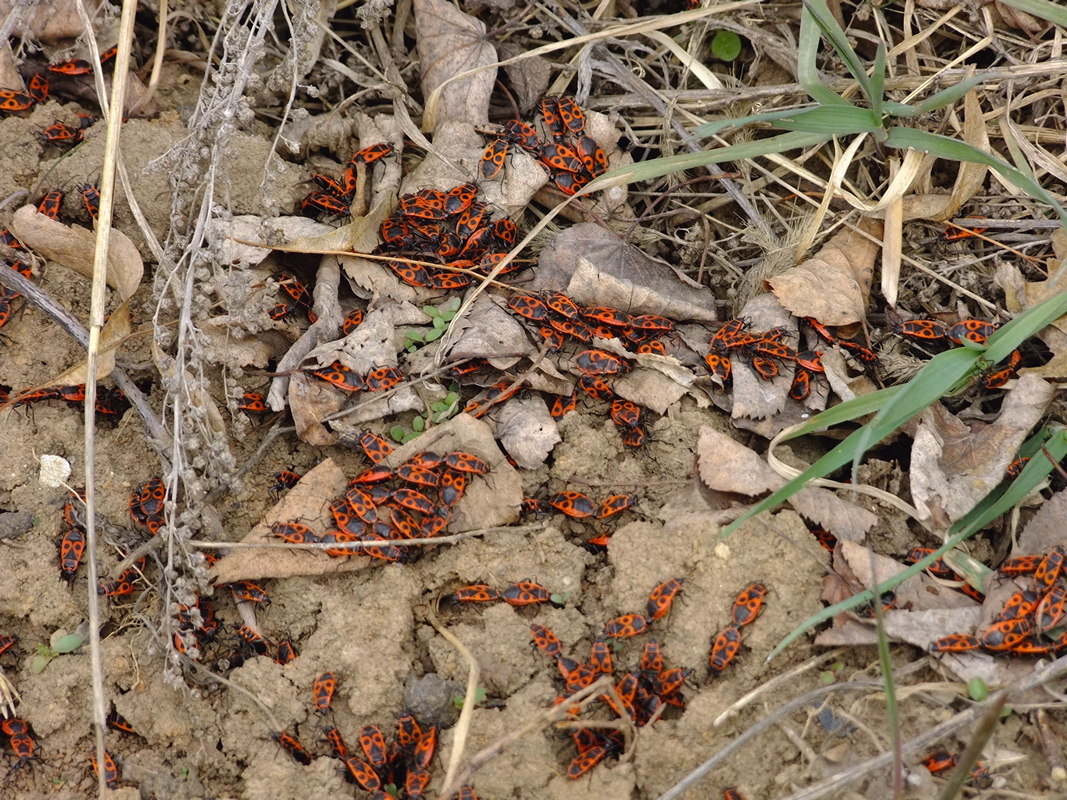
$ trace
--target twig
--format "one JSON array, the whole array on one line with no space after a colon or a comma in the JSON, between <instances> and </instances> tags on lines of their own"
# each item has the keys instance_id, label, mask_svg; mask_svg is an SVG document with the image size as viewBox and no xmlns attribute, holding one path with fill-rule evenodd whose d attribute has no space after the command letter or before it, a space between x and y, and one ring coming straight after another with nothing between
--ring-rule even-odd
<instances>
[{"instance_id":1,"label":"twig","mask_svg":"<svg viewBox=\"0 0 1067 800\"><path fill-rule=\"evenodd\" d=\"M107 120L105 147L101 170L100 201L97 215L87 360L84 435L84 466L86 493L86 518L85 532L87 548L89 637L94 728L98 763L103 763L105 748L105 695L100 640L101 617L97 587L98 579L97 568L95 459L96 377L100 351L100 337L104 322L109 244L113 218L116 167L124 108L137 0L122 0L119 39L109 104L104 98L102 69L98 59L91 59L100 100ZM81 0L77 0L78 11L92 52L97 52L93 26ZM100 797L106 796L107 789L104 769L97 771L97 789Z\"/></svg>"}]
</instances>

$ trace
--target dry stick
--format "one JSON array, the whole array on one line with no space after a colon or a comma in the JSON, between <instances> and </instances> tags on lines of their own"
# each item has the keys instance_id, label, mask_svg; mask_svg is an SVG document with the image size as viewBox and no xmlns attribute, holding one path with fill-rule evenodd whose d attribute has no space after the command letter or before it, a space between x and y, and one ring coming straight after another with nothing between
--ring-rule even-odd
<instances>
[{"instance_id":1,"label":"dry stick","mask_svg":"<svg viewBox=\"0 0 1067 800\"><path fill-rule=\"evenodd\" d=\"M1046 710L1042 708L1035 711L1034 721L1038 731L1040 744L1050 767L1049 781L1054 784L1062 784L1067 778L1067 766L1065 766L1063 748L1056 734L1052 727Z\"/></svg>"},{"instance_id":2,"label":"dry stick","mask_svg":"<svg viewBox=\"0 0 1067 800\"><path fill-rule=\"evenodd\" d=\"M1000 696L1014 692L1025 692L1067 673L1067 655L1042 667L1038 667L1025 680L1021 680L1002 690L981 704L977 704L948 720L905 743L902 748L905 756L927 748L937 741L981 717L991 705L1000 701ZM785 800L815 800L824 797L865 776L890 764L895 755L889 751L854 768L840 772L820 782L791 795ZM658 800L666 800L667 794Z\"/></svg>"},{"instance_id":3,"label":"dry stick","mask_svg":"<svg viewBox=\"0 0 1067 800\"><path fill-rule=\"evenodd\" d=\"M508 734L476 753L459 773L446 782L439 794L437 800L449 800L467 780L471 775L526 734L556 720L559 716L569 716L569 710L576 705L585 706L595 700L600 693L613 687L613 680L605 675L589 686L580 690L567 698L567 703L549 707L520 728Z\"/></svg>"},{"instance_id":4,"label":"dry stick","mask_svg":"<svg viewBox=\"0 0 1067 800\"><path fill-rule=\"evenodd\" d=\"M85 349L89 347L89 334L77 319L58 304L36 284L30 281L14 270L0 270L0 284L23 295L60 326ZM153 439L158 451L166 436L161 422L149 405L147 399L121 367L116 367L111 374L117 385L140 415ZM117 347L122 342L118 342L113 346Z\"/></svg>"},{"instance_id":5,"label":"dry stick","mask_svg":"<svg viewBox=\"0 0 1067 800\"><path fill-rule=\"evenodd\" d=\"M465 695L462 709L454 730L453 741L444 783L446 788L454 785L460 762L470 729L471 720L476 702L477 689L480 677L480 666L467 647L453 634L441 625L432 611L426 616L429 622L463 657L469 665ZM438 800L447 800L451 792L441 791Z\"/></svg>"},{"instance_id":6,"label":"dry stick","mask_svg":"<svg viewBox=\"0 0 1067 800\"><path fill-rule=\"evenodd\" d=\"M97 216L87 361L85 412L85 449L86 521L85 530L87 546L89 635L94 727L98 763L103 765L105 750L104 734L106 713L99 631L101 623L97 584L95 513L95 437L96 375L100 346L100 336L104 321L106 281L113 210L116 165L130 64L130 55L137 0L123 0L120 22L120 32L109 105L105 105L102 70L98 58L92 60L100 102L107 120L105 147L101 169L100 202ZM92 53L97 52L93 28L82 1L78 0L77 7ZM100 768L97 772L98 795L103 798L107 792L104 770Z\"/></svg>"}]
</instances>

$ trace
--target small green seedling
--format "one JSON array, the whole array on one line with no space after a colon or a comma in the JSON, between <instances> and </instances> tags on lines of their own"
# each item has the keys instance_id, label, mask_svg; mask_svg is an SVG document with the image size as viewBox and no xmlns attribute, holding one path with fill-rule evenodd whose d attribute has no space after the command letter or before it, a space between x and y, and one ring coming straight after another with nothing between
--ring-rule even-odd
<instances>
[{"instance_id":1,"label":"small green seedling","mask_svg":"<svg viewBox=\"0 0 1067 800\"><path fill-rule=\"evenodd\" d=\"M453 297L448 303L437 307L428 305L423 307L423 312L431 319L431 328L427 331L411 331L406 334L405 349L409 352L415 352L420 346L428 344L440 338L447 329L451 321L455 316L460 306L460 297Z\"/></svg>"},{"instance_id":2,"label":"small green seedling","mask_svg":"<svg viewBox=\"0 0 1067 800\"><path fill-rule=\"evenodd\" d=\"M476 689L474 699L476 706L484 701L487 695L486 689L479 685ZM461 709L464 707L465 699L465 695L457 695L452 698L453 703L457 708Z\"/></svg>"},{"instance_id":3,"label":"small green seedling","mask_svg":"<svg viewBox=\"0 0 1067 800\"><path fill-rule=\"evenodd\" d=\"M31 673L38 674L44 670L50 661L61 655L75 652L84 644L85 638L75 633L58 638L53 645L39 645L38 654L34 659L30 668Z\"/></svg>"},{"instance_id":4,"label":"small green seedling","mask_svg":"<svg viewBox=\"0 0 1067 800\"><path fill-rule=\"evenodd\" d=\"M425 414L414 418L411 423L411 428L407 429L400 425L393 426L390 430L390 434L395 441L402 444L409 442L423 432L432 424L439 424L452 416L458 411L460 398L458 392L453 389L442 399L430 404L429 411Z\"/></svg>"},{"instance_id":5,"label":"small green seedling","mask_svg":"<svg viewBox=\"0 0 1067 800\"><path fill-rule=\"evenodd\" d=\"M712 56L722 61L730 62L736 59L740 54L742 47L742 40L737 34L726 30L718 30L712 40L711 45Z\"/></svg>"}]
</instances>

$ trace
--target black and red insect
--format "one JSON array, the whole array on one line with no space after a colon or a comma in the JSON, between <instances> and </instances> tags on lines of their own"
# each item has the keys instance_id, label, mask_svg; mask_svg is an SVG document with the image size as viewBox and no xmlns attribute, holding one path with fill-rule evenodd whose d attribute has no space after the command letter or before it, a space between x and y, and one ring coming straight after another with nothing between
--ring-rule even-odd
<instances>
[{"instance_id":1,"label":"black and red insect","mask_svg":"<svg viewBox=\"0 0 1067 800\"><path fill-rule=\"evenodd\" d=\"M982 645L977 637L970 635L957 633L942 637L930 643L928 649L931 653L946 652L964 652L977 649Z\"/></svg>"},{"instance_id":2,"label":"black and red insect","mask_svg":"<svg viewBox=\"0 0 1067 800\"><path fill-rule=\"evenodd\" d=\"M602 519L608 518L616 515L632 507L637 500L637 496L632 494L618 494L606 498L600 505L596 514L597 518Z\"/></svg>"},{"instance_id":3,"label":"black and red insect","mask_svg":"<svg viewBox=\"0 0 1067 800\"><path fill-rule=\"evenodd\" d=\"M578 352L575 359L575 366L583 375L620 375L629 371L630 365L623 359L615 355L601 350L592 349Z\"/></svg>"},{"instance_id":4,"label":"black and red insect","mask_svg":"<svg viewBox=\"0 0 1067 800\"><path fill-rule=\"evenodd\" d=\"M275 740L281 748L291 756L294 760L303 765L310 765L312 761L312 756L302 744L293 735L283 731L281 732L271 732L271 738Z\"/></svg>"},{"instance_id":5,"label":"black and red insect","mask_svg":"<svg viewBox=\"0 0 1067 800\"><path fill-rule=\"evenodd\" d=\"M500 593L495 589L485 584L474 584L458 588L451 598L458 602L469 603L477 603L494 602L501 599Z\"/></svg>"},{"instance_id":6,"label":"black and red insect","mask_svg":"<svg viewBox=\"0 0 1067 800\"><path fill-rule=\"evenodd\" d=\"M603 635L612 638L629 638L648 631L650 626L648 618L643 615L634 613L626 613L606 622L603 627Z\"/></svg>"},{"instance_id":7,"label":"black and red insect","mask_svg":"<svg viewBox=\"0 0 1067 800\"><path fill-rule=\"evenodd\" d=\"M105 784L108 788L113 789L117 787L117 783L119 779L119 772L116 764L113 758L107 750L103 750L102 771ZM89 752L89 759L92 771L95 776L99 776L101 772L101 766L97 760L97 752L96 748L92 748Z\"/></svg>"},{"instance_id":8,"label":"black and red insect","mask_svg":"<svg viewBox=\"0 0 1067 800\"><path fill-rule=\"evenodd\" d=\"M95 221L99 212L100 196L99 190L95 185L86 183L80 189L83 205L87 214L90 219Z\"/></svg>"},{"instance_id":9,"label":"black and red insect","mask_svg":"<svg viewBox=\"0 0 1067 800\"><path fill-rule=\"evenodd\" d=\"M741 643L741 636L739 627L731 625L721 631L713 641L709 657L709 665L713 672L721 673L735 658L740 649Z\"/></svg>"},{"instance_id":10,"label":"black and red insect","mask_svg":"<svg viewBox=\"0 0 1067 800\"><path fill-rule=\"evenodd\" d=\"M497 176L504 167L510 146L508 141L501 139L497 139L490 142L484 151L479 164L479 170L483 179L490 180Z\"/></svg>"},{"instance_id":11,"label":"black and red insect","mask_svg":"<svg viewBox=\"0 0 1067 800\"><path fill-rule=\"evenodd\" d=\"M547 499L546 503L553 508L571 518L580 519L592 516L597 513L597 507L587 495L576 491L568 490L559 493Z\"/></svg>"},{"instance_id":12,"label":"black and red insect","mask_svg":"<svg viewBox=\"0 0 1067 800\"><path fill-rule=\"evenodd\" d=\"M63 534L59 543L60 549L59 564L61 577L68 582L73 580L84 555L86 546L85 532L79 527L72 527Z\"/></svg>"},{"instance_id":13,"label":"black and red insect","mask_svg":"<svg viewBox=\"0 0 1067 800\"><path fill-rule=\"evenodd\" d=\"M358 441L360 446L369 460L376 465L384 460L393 452L393 446L386 440L382 437L369 431L364 431L360 436Z\"/></svg>"},{"instance_id":14,"label":"black and red insect","mask_svg":"<svg viewBox=\"0 0 1067 800\"><path fill-rule=\"evenodd\" d=\"M312 693L313 703L316 711L321 714L326 714L330 709L338 683L337 675L332 672L324 672L315 677L312 687Z\"/></svg>"},{"instance_id":15,"label":"black and red insect","mask_svg":"<svg viewBox=\"0 0 1067 800\"><path fill-rule=\"evenodd\" d=\"M734 625L740 628L750 624L761 614L764 607L764 602L769 589L762 583L750 583L736 596L731 610L731 614Z\"/></svg>"},{"instance_id":16,"label":"black and red insect","mask_svg":"<svg viewBox=\"0 0 1067 800\"><path fill-rule=\"evenodd\" d=\"M227 584L235 600L261 604L269 604L269 595L262 587L251 581L243 580Z\"/></svg>"},{"instance_id":17,"label":"black and red insect","mask_svg":"<svg viewBox=\"0 0 1067 800\"><path fill-rule=\"evenodd\" d=\"M510 586L499 594L501 599L513 606L523 606L551 602L550 592L544 587L530 581L521 581Z\"/></svg>"},{"instance_id":18,"label":"black and red insect","mask_svg":"<svg viewBox=\"0 0 1067 800\"><path fill-rule=\"evenodd\" d=\"M675 597L681 592L683 580L679 578L671 578L656 586L651 592L648 599L646 613L649 621L659 620L668 614Z\"/></svg>"}]
</instances>

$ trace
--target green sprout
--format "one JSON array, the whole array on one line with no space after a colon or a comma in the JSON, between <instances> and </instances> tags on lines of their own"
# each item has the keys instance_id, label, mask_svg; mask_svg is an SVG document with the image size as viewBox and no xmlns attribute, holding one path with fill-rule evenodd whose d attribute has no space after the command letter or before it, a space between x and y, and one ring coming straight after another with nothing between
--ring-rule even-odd
<instances>
[{"instance_id":1,"label":"green sprout","mask_svg":"<svg viewBox=\"0 0 1067 800\"><path fill-rule=\"evenodd\" d=\"M453 297L448 303L437 307L429 305L423 307L423 312L431 319L431 328L427 331L412 331L407 333L404 347L409 352L415 352L419 347L430 343L440 338L447 329L449 324L456 314L460 306L460 297Z\"/></svg>"},{"instance_id":2,"label":"green sprout","mask_svg":"<svg viewBox=\"0 0 1067 800\"><path fill-rule=\"evenodd\" d=\"M38 654L34 659L30 668L31 673L38 674L44 670L50 661L61 655L76 652L84 643L86 637L76 634L71 634L58 638L52 646L43 644L38 646Z\"/></svg>"},{"instance_id":3,"label":"green sprout","mask_svg":"<svg viewBox=\"0 0 1067 800\"><path fill-rule=\"evenodd\" d=\"M429 405L429 411L423 415L412 418L410 430L400 425L394 425L390 430L390 434L395 441L404 444L410 441L426 430L428 426L440 423L448 419L458 411L460 397L454 386L444 398Z\"/></svg>"}]
</instances>

